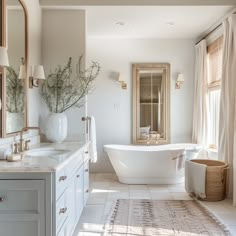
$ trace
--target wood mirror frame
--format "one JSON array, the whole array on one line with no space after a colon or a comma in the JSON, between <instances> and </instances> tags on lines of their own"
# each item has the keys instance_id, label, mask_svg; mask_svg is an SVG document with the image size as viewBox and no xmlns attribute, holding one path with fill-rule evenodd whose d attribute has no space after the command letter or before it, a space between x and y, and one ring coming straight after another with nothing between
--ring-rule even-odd
<instances>
[{"instance_id":1,"label":"wood mirror frame","mask_svg":"<svg viewBox=\"0 0 236 236\"><path fill-rule=\"evenodd\" d=\"M139 64L132 64L133 80L133 144L139 144L144 145L148 144L153 145L166 144L170 143L170 64L166 63L143 63ZM149 99L147 102L142 102L141 86L140 79L142 73L142 79L151 81L148 85L149 86L143 94ZM152 111L150 116L152 121L149 121L149 117L143 122L144 118L140 118L141 114L143 114L144 108L141 112L141 105L147 105L152 106L144 110L148 112ZM156 122L157 123L158 117L159 115L159 122L154 129L153 114L155 114ZM154 86L153 80L158 79L160 84L155 84ZM155 93L157 88L158 88L159 93L158 97ZM154 102L152 97L154 93L156 101ZM146 127L146 134L142 133ZM144 86L147 86L145 83Z\"/></svg>"},{"instance_id":2,"label":"wood mirror frame","mask_svg":"<svg viewBox=\"0 0 236 236\"><path fill-rule=\"evenodd\" d=\"M24 98L25 109L24 116L24 126L28 126L28 89L29 85L28 74L28 14L27 9L25 4L22 0L18 0L19 4L22 6L24 17L24 30L25 28L24 35L24 41L25 61L24 59L25 64L25 68L26 76L24 86L25 91ZM1 67L2 75L1 84L2 96L2 100L1 121L1 136L2 138L14 136L20 133L21 130L17 131L18 132L7 133L6 130L6 77L4 68ZM2 37L2 46L6 46L7 45L6 40L7 36L6 35L6 27L7 29L6 22L6 10L7 12L6 5L6 0L2 0L1 4L2 8L2 17L1 15L2 23L2 27L1 31Z\"/></svg>"},{"instance_id":3,"label":"wood mirror frame","mask_svg":"<svg viewBox=\"0 0 236 236\"><path fill-rule=\"evenodd\" d=\"M4 68L0 66L0 99L1 103L0 116L0 126L1 124L0 131L0 137L3 137L3 129L2 131L3 123L3 108L2 110L3 104L3 74ZM0 33L1 33L0 38L0 45L3 46L4 46L5 40L4 42L5 22L5 8L6 10L5 4L5 0L0 0L1 10L0 9L1 17L1 21L0 28L1 26Z\"/></svg>"}]
</instances>

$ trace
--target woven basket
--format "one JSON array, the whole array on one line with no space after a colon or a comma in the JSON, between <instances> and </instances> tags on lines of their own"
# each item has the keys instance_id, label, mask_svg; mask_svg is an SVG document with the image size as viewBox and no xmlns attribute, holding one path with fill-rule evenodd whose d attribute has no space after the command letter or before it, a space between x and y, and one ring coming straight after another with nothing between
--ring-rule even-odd
<instances>
[{"instance_id":1,"label":"woven basket","mask_svg":"<svg viewBox=\"0 0 236 236\"><path fill-rule=\"evenodd\" d=\"M225 199L226 195L227 179L229 167L228 166L225 162L213 160L201 159L196 159L194 160L190 160L193 162L207 165L206 176L206 189L205 187L206 194L206 198L200 200L209 201L220 201Z\"/></svg>"}]
</instances>

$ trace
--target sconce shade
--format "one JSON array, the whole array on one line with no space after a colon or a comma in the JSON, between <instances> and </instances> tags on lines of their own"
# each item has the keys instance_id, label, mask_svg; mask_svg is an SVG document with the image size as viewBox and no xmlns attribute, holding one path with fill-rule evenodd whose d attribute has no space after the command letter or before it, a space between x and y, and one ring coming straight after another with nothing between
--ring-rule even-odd
<instances>
[{"instance_id":1,"label":"sconce shade","mask_svg":"<svg viewBox=\"0 0 236 236\"><path fill-rule=\"evenodd\" d=\"M124 79L121 73L119 73L118 77L118 81L121 82L125 81L124 80Z\"/></svg>"},{"instance_id":2,"label":"sconce shade","mask_svg":"<svg viewBox=\"0 0 236 236\"><path fill-rule=\"evenodd\" d=\"M25 65L20 65L20 69L18 78L21 79L25 79L26 78L26 74Z\"/></svg>"},{"instance_id":3,"label":"sconce shade","mask_svg":"<svg viewBox=\"0 0 236 236\"><path fill-rule=\"evenodd\" d=\"M43 66L41 65L37 65L34 67L33 78L36 79L40 79L44 80L45 79L45 75Z\"/></svg>"},{"instance_id":4,"label":"sconce shade","mask_svg":"<svg viewBox=\"0 0 236 236\"><path fill-rule=\"evenodd\" d=\"M127 84L121 73L119 73L118 78L118 82L122 83L121 84L122 89L127 89Z\"/></svg>"},{"instance_id":5,"label":"sconce shade","mask_svg":"<svg viewBox=\"0 0 236 236\"><path fill-rule=\"evenodd\" d=\"M9 65L8 55L7 50L5 47L0 46L0 66L3 66L8 67Z\"/></svg>"},{"instance_id":6,"label":"sconce shade","mask_svg":"<svg viewBox=\"0 0 236 236\"><path fill-rule=\"evenodd\" d=\"M180 82L184 82L184 78L183 74L178 74L177 81Z\"/></svg>"},{"instance_id":7,"label":"sconce shade","mask_svg":"<svg viewBox=\"0 0 236 236\"><path fill-rule=\"evenodd\" d=\"M176 89L180 89L181 84L184 82L184 78L183 74L179 73L181 74L178 74L178 75L175 86Z\"/></svg>"}]
</instances>

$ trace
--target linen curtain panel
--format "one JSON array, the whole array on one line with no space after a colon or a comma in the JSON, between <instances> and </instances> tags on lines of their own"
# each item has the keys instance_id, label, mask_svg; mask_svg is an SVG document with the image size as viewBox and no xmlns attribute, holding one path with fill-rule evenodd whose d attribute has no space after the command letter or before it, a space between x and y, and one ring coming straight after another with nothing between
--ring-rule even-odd
<instances>
[{"instance_id":1,"label":"linen curtain panel","mask_svg":"<svg viewBox=\"0 0 236 236\"><path fill-rule=\"evenodd\" d=\"M194 100L193 124L193 126L192 139L193 143L197 143L203 145L204 147L207 143L208 138L207 133L208 135L208 89L207 66L207 49L206 40L202 40L198 45L197 43L195 50L196 50L195 71L195 77Z\"/></svg>"},{"instance_id":2,"label":"linen curtain panel","mask_svg":"<svg viewBox=\"0 0 236 236\"><path fill-rule=\"evenodd\" d=\"M233 15L223 22L224 34L223 58L222 77L221 92L220 109L219 132L219 146L218 153L219 159L223 160L228 163L230 167L229 176L229 190L228 194L233 196L233 205L236 206L236 15Z\"/></svg>"}]
</instances>

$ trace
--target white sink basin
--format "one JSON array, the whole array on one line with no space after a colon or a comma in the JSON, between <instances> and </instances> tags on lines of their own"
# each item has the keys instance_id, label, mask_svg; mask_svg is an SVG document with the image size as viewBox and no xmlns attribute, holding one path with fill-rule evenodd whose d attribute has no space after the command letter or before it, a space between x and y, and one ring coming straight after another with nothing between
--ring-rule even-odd
<instances>
[{"instance_id":1,"label":"white sink basin","mask_svg":"<svg viewBox=\"0 0 236 236\"><path fill-rule=\"evenodd\" d=\"M57 156L65 154L69 152L69 150L63 150L51 148L42 148L38 149L34 149L27 151L26 156L37 157L44 157Z\"/></svg>"}]
</instances>

